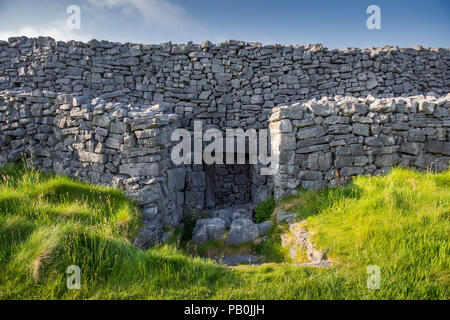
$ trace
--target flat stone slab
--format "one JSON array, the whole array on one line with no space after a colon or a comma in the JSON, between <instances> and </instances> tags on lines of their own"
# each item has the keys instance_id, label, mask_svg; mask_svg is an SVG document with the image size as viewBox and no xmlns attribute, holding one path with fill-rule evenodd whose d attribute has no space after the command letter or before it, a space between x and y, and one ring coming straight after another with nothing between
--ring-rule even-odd
<instances>
[{"instance_id":1,"label":"flat stone slab","mask_svg":"<svg viewBox=\"0 0 450 320\"><path fill-rule=\"evenodd\" d=\"M226 227L229 228L234 220L241 218L252 219L252 214L251 205L247 205L243 204L244 205L235 205L230 207L217 209L210 209L208 212L207 217L212 218L219 218L223 219L226 223Z\"/></svg>"},{"instance_id":2,"label":"flat stone slab","mask_svg":"<svg viewBox=\"0 0 450 320\"><path fill-rule=\"evenodd\" d=\"M198 220L193 231L192 240L194 243L201 244L211 241L220 241L225 233L225 221L219 218L206 218Z\"/></svg>"},{"instance_id":3,"label":"flat stone slab","mask_svg":"<svg viewBox=\"0 0 450 320\"><path fill-rule=\"evenodd\" d=\"M329 261L321 261L317 262L312 262L297 264L295 264L295 266L304 267L328 267L332 265L333 264Z\"/></svg>"},{"instance_id":4,"label":"flat stone slab","mask_svg":"<svg viewBox=\"0 0 450 320\"><path fill-rule=\"evenodd\" d=\"M248 265L253 265L262 264L264 259L264 256L260 255L255 255L249 254L247 255L229 256L218 258L212 258L219 263L227 266Z\"/></svg>"},{"instance_id":5,"label":"flat stone slab","mask_svg":"<svg viewBox=\"0 0 450 320\"><path fill-rule=\"evenodd\" d=\"M229 233L226 241L226 245L236 245L253 242L259 237L259 233L258 226L252 220L244 218L240 218L233 221L231 225Z\"/></svg>"}]
</instances>

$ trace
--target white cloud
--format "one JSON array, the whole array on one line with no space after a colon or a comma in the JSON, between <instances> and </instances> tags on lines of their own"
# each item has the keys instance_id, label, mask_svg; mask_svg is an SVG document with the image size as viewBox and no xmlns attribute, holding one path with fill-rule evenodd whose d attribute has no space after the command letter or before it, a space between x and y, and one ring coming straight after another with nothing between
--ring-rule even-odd
<instances>
[{"instance_id":1,"label":"white cloud","mask_svg":"<svg viewBox=\"0 0 450 320\"><path fill-rule=\"evenodd\" d=\"M144 19L145 22L152 25L156 25L161 28L173 30L186 31L186 29L203 29L203 27L181 7L173 4L166 0L88 0L92 4L104 8L121 8L123 13L127 15L133 14L133 10L139 12Z\"/></svg>"},{"instance_id":2,"label":"white cloud","mask_svg":"<svg viewBox=\"0 0 450 320\"><path fill-rule=\"evenodd\" d=\"M71 40L88 41L93 38L100 39L106 39L114 41L132 41L154 43L169 41L184 42L191 40L202 41L206 39L214 40L210 30L204 26L180 5L173 4L168 0L88 0L81 5L81 30L72 30L67 27L66 21L70 14L65 11L57 11L48 13L44 8L35 8L35 13L43 12L39 14L41 23L37 23L35 19L13 19L6 28L0 29L0 39L6 40L10 37L17 36L26 36L30 37L49 36L58 40L66 41ZM129 31L132 25L135 31L129 35ZM13 17L1 17L10 20ZM123 31L120 26L124 26Z\"/></svg>"},{"instance_id":3,"label":"white cloud","mask_svg":"<svg viewBox=\"0 0 450 320\"><path fill-rule=\"evenodd\" d=\"M17 29L13 30L0 30L0 39L6 40L10 37L19 36L35 37L44 36L49 36L59 41L70 41L68 40L88 41L93 38L89 35L84 33L80 30L72 30L66 27L66 21L56 21L52 23L41 27L26 25Z\"/></svg>"}]
</instances>

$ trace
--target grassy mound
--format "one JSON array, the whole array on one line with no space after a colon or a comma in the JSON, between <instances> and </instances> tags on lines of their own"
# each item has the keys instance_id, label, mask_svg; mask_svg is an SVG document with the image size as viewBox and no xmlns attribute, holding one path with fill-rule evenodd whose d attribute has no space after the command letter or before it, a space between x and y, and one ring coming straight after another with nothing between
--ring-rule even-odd
<instances>
[{"instance_id":1,"label":"grassy mound","mask_svg":"<svg viewBox=\"0 0 450 320\"><path fill-rule=\"evenodd\" d=\"M201 290L208 286L202 284L203 279L207 282L220 274L219 267L190 257L169 246L160 247L144 252L131 245L139 226L139 209L116 188L89 185L64 176L47 174L18 165L12 165L0 171L0 299L59 299L84 298L170 298L172 289L179 297L189 290L177 289L181 282L184 288L188 282L200 286L201 296L208 295ZM77 265L81 268L82 284L80 290L68 290L66 284L67 279L66 268L71 265Z\"/></svg>"},{"instance_id":2,"label":"grassy mound","mask_svg":"<svg viewBox=\"0 0 450 320\"><path fill-rule=\"evenodd\" d=\"M435 174L421 174L410 170L396 169L386 177L359 177L346 187L314 192L301 192L284 200L279 204L280 208L297 212L319 248L328 252L334 263L332 268L318 269L298 267L285 263L227 269L210 261L192 257L175 244L159 246L143 251L132 246L131 242L139 227L139 213L136 206L117 189L90 185L62 176L47 174L18 165L12 165L0 170L0 299L258 299L448 299L449 273L449 228L450 172ZM69 265L78 265L81 270L81 290L69 290L66 285L67 277L66 270ZM369 290L366 285L368 265L378 265L381 271L381 290ZM270 243L276 248L279 231L274 230Z\"/></svg>"},{"instance_id":3,"label":"grassy mound","mask_svg":"<svg viewBox=\"0 0 450 320\"><path fill-rule=\"evenodd\" d=\"M333 262L338 266L345 266L355 275L367 272L367 266L374 265L380 267L382 288L390 291L390 298L414 296L418 297L439 298L447 297L450 281L450 171L437 174L424 174L408 169L395 168L388 176L366 177L358 177L345 187L312 192L302 191L298 195L285 198L279 206L298 213L300 219L306 219L303 225L312 234L312 241L323 251L327 252Z\"/></svg>"}]
</instances>

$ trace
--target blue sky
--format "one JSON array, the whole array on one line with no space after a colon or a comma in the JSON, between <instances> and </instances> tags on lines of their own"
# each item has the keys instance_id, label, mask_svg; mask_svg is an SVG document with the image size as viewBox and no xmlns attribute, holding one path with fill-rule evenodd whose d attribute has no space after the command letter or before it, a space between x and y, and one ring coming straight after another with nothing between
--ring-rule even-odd
<instances>
[{"instance_id":1,"label":"blue sky","mask_svg":"<svg viewBox=\"0 0 450 320\"><path fill-rule=\"evenodd\" d=\"M69 0L0 0L0 40L18 34L30 36L48 35L60 40L87 40L92 39L142 43L159 43L169 41L176 43L211 41L216 43L229 39L261 42L265 44L283 43L292 44L322 43L329 48L384 46L388 44L404 47L416 45L439 47L450 47L450 0L431 0L425 1L407 0L372 1L356 0L315 1L287 0L127 0L85 0L81 1ZM366 21L369 16L366 12L367 7L373 4L381 8L381 30L367 30ZM81 12L81 29L71 30L67 28L66 21L69 16L65 9L72 4L80 6Z\"/></svg>"}]
</instances>

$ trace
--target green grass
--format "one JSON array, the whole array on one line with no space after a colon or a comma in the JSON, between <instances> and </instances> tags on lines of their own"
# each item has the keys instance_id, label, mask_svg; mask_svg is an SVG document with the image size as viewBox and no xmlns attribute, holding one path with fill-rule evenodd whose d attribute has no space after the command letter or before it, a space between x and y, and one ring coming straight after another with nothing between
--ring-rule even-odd
<instances>
[{"instance_id":1,"label":"green grass","mask_svg":"<svg viewBox=\"0 0 450 320\"><path fill-rule=\"evenodd\" d=\"M259 223L266 221L271 219L272 214L276 206L275 200L273 196L271 196L259 204L254 210L254 217L256 222Z\"/></svg>"},{"instance_id":2,"label":"green grass","mask_svg":"<svg viewBox=\"0 0 450 320\"><path fill-rule=\"evenodd\" d=\"M315 192L301 192L282 201L278 206L298 212L319 248L328 252L334 263L333 267L322 269L296 267L288 263L275 263L259 266L228 269L210 261L190 256L185 249L174 244L157 246L143 251L132 246L132 241L140 226L138 209L118 189L101 186L93 186L62 176L47 174L13 164L0 171L0 299L448 299L449 273L449 228L450 172L421 174L411 170L397 169L385 177L359 177L345 187ZM81 267L81 290L68 290L66 268L74 264ZM368 265L378 265L381 270L381 290L369 290L366 286ZM265 249L267 253L277 256L280 231L274 228ZM282 256L273 258L282 262Z\"/></svg>"}]
</instances>

